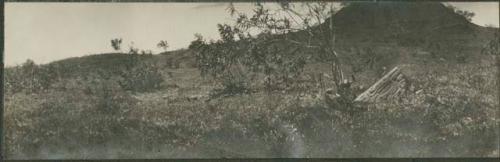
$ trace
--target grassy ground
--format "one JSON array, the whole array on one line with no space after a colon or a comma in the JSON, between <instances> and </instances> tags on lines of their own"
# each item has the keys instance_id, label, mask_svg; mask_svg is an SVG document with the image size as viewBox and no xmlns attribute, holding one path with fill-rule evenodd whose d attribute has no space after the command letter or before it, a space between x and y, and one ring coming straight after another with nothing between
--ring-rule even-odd
<instances>
[{"instance_id":1,"label":"grassy ground","mask_svg":"<svg viewBox=\"0 0 500 162\"><path fill-rule=\"evenodd\" d=\"M356 77L353 87L368 87L383 75L385 66L387 70L397 65L409 79L413 87L400 103L380 103L368 105L365 111L352 115L328 104L324 97L325 91L333 86L327 65L316 63L306 66L304 72L292 88L266 92L264 87L253 87L257 90L248 94L241 94L212 98L210 94L216 89L221 88L213 79L201 77L188 52L148 56L141 56L143 61L158 68L159 73L136 74L127 76L140 77L158 74L162 79L160 85L142 93L123 89L120 84L123 79L120 72L126 66L127 55L121 54L94 56L42 65L9 68L6 75L5 118L7 158L20 159L29 158L164 158L279 157L359 157L364 156L393 157L478 156L498 156L498 84L496 80L498 73L494 60L489 56L482 56L467 63L459 63L443 58L434 59L420 48L395 48L390 46L373 48L374 52L396 57L385 57L357 72L353 72L352 67L345 65L345 70ZM105 60L106 56L118 61L111 68ZM51 82L45 88L41 83L44 77L49 77ZM45 74L43 69L50 67L55 74ZM344 50L345 54L354 55L356 50ZM350 65L367 65L361 61Z\"/></svg>"}]
</instances>

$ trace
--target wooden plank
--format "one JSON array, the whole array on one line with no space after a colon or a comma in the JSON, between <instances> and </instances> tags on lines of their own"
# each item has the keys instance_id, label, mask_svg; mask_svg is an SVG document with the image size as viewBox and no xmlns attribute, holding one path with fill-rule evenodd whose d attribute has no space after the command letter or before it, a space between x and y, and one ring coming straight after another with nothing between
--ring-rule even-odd
<instances>
[{"instance_id":1,"label":"wooden plank","mask_svg":"<svg viewBox=\"0 0 500 162\"><path fill-rule=\"evenodd\" d=\"M380 100L394 100L399 98L406 93L407 81L406 77L401 73L399 67L395 67L385 75L369 88L365 91L356 97L355 102L376 102Z\"/></svg>"}]
</instances>

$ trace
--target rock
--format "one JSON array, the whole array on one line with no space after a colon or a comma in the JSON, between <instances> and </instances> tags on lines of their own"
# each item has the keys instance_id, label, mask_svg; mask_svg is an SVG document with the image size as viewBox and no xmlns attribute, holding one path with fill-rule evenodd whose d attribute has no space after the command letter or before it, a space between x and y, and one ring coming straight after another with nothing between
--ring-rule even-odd
<instances>
[{"instance_id":1,"label":"rock","mask_svg":"<svg viewBox=\"0 0 500 162\"><path fill-rule=\"evenodd\" d=\"M189 95L191 96L187 96L186 99L189 101L195 101L200 100L205 97L207 96L201 95Z\"/></svg>"}]
</instances>

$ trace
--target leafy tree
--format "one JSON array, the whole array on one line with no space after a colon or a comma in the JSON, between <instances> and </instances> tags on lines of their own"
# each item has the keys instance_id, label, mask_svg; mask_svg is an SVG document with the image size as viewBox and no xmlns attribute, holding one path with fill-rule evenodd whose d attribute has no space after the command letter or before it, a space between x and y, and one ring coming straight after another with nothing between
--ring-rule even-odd
<instances>
[{"instance_id":1,"label":"leafy tree","mask_svg":"<svg viewBox=\"0 0 500 162\"><path fill-rule=\"evenodd\" d=\"M336 11L331 3L324 2L304 3L297 5L281 0L277 9L269 9L256 2L253 14L249 15L237 11L231 3L228 8L229 13L236 17L235 25L219 24L218 29L222 40L206 42L199 34L189 47L196 50L199 67L203 75L209 74L214 77L237 82L243 81L252 82L259 74L264 74L266 86L275 87L280 84L288 87L295 77L299 75L307 62L312 61L330 64L334 83L338 86L342 83L343 75L337 53L334 49L335 36L332 22L330 18ZM251 35L254 31L258 31L258 35Z\"/></svg>"},{"instance_id":2,"label":"leafy tree","mask_svg":"<svg viewBox=\"0 0 500 162\"><path fill-rule=\"evenodd\" d=\"M157 45L157 47L163 49L164 51L168 51L167 50L169 46L168 42L165 40L161 40Z\"/></svg>"},{"instance_id":3,"label":"leafy tree","mask_svg":"<svg viewBox=\"0 0 500 162\"><path fill-rule=\"evenodd\" d=\"M111 45L114 50L119 51L121 48L122 39L120 38L116 38L111 40Z\"/></svg>"}]
</instances>

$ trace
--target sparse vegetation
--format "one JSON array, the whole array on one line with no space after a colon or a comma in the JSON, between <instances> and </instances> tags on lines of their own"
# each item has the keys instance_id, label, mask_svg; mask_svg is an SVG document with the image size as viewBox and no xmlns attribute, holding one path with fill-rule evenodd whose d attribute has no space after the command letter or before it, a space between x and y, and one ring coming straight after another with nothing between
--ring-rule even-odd
<instances>
[{"instance_id":1,"label":"sparse vegetation","mask_svg":"<svg viewBox=\"0 0 500 162\"><path fill-rule=\"evenodd\" d=\"M479 32L477 38L447 32L449 28L431 32L448 34L454 42L428 38L419 43L413 42L411 35L426 35L426 33L411 33L386 42L354 41L360 39L393 39L393 37L381 38L374 34L352 39L351 43L343 44L344 33L332 33L336 31L355 31L359 29L336 29L333 20L339 20L329 3L281 3L277 9L268 9L258 3L252 15L244 15L231 6L227 10L237 18L234 25L218 24L221 40L206 40L198 33L188 49L168 52L166 40L161 46L166 52L159 55L130 46L128 53L102 54L69 59L38 65L29 59L22 65L5 68L5 145L7 158L213 158L344 157L498 157L499 134L497 60L490 58L498 55L498 34L490 39L490 31L483 28L458 31ZM408 86L399 88L406 93L391 101L367 103L355 102L355 98L395 66L399 67L406 78ZM360 11L357 4L348 4L342 16L356 15ZM368 15L373 15L383 3L374 6L365 5ZM112 48L120 50L121 39L112 39ZM272 17L278 13L296 15L291 17ZM401 24L405 32L418 30ZM447 9L436 3L436 13ZM256 29L262 32L257 35L249 34ZM373 31L385 31L375 25ZM295 10L294 7L302 7L306 10ZM461 60L457 56L468 56Z\"/></svg>"},{"instance_id":2,"label":"sparse vegetation","mask_svg":"<svg viewBox=\"0 0 500 162\"><path fill-rule=\"evenodd\" d=\"M120 38L115 38L117 39L113 39L111 40L111 44L112 48L116 51L119 51L121 48L122 39Z\"/></svg>"},{"instance_id":3,"label":"sparse vegetation","mask_svg":"<svg viewBox=\"0 0 500 162\"><path fill-rule=\"evenodd\" d=\"M152 64L147 64L143 62L138 61L133 67L127 70L122 72L121 75L122 80L119 81L120 85L126 90L129 90L138 92L142 92L156 90L161 88L161 84L164 80L158 65Z\"/></svg>"},{"instance_id":4,"label":"sparse vegetation","mask_svg":"<svg viewBox=\"0 0 500 162\"><path fill-rule=\"evenodd\" d=\"M280 3L280 8L275 11L268 10L261 3L257 3L253 15L248 15L238 12L231 4L228 9L231 14L237 16L235 25L219 24L218 29L222 40L206 42L199 34L196 40L191 43L190 48L195 51L202 76L209 75L219 80L223 86L254 86L239 89L252 89L265 86L264 90L288 90L293 89L294 79L301 75L305 66L308 62L322 62L330 65L334 83L338 86L343 79L343 74L340 68L341 65L333 45L335 37L331 26L324 25L328 17L334 14L334 7L328 3L321 2L317 3L307 3L303 6L308 11L304 13L297 12L301 9L288 3ZM253 30L261 31L256 37L249 34ZM279 13L287 16L281 17L274 16ZM293 21L296 17L301 17L300 21ZM304 35L305 38L299 39L299 35ZM298 34L299 30L303 33Z\"/></svg>"},{"instance_id":5,"label":"sparse vegetation","mask_svg":"<svg viewBox=\"0 0 500 162\"><path fill-rule=\"evenodd\" d=\"M167 41L163 40L161 40L157 45L157 47L163 49L164 51L168 51L167 50L169 47L169 45Z\"/></svg>"},{"instance_id":6,"label":"sparse vegetation","mask_svg":"<svg viewBox=\"0 0 500 162\"><path fill-rule=\"evenodd\" d=\"M447 5L446 7L454 12L459 15L464 17L464 18L470 22L475 15L475 13L468 11L459 9L454 6L450 5Z\"/></svg>"}]
</instances>

